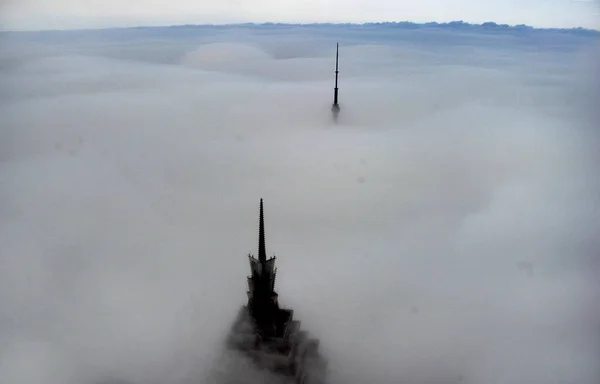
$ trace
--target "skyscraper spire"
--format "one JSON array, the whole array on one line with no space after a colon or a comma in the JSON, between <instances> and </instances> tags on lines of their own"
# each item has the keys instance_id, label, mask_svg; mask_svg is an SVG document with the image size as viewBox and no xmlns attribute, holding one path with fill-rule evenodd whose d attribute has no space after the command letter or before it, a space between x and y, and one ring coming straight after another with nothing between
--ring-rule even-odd
<instances>
[{"instance_id":1,"label":"skyscraper spire","mask_svg":"<svg viewBox=\"0 0 600 384\"><path fill-rule=\"evenodd\" d=\"M266 258L265 235L264 222L263 201L261 197L260 202L260 207L259 230L259 241L258 258L261 263L266 263Z\"/></svg>"},{"instance_id":2,"label":"skyscraper spire","mask_svg":"<svg viewBox=\"0 0 600 384\"><path fill-rule=\"evenodd\" d=\"M338 67L339 61L339 43L336 43L336 61L335 80L334 97L334 101L333 105L335 106L338 105L338 81L339 65Z\"/></svg>"},{"instance_id":3,"label":"skyscraper spire","mask_svg":"<svg viewBox=\"0 0 600 384\"><path fill-rule=\"evenodd\" d=\"M336 43L336 61L335 78L334 97L333 104L331 108L334 120L338 120L337 119L340 109L340 107L338 103L338 77L339 69L338 65L339 59L339 43Z\"/></svg>"},{"instance_id":4,"label":"skyscraper spire","mask_svg":"<svg viewBox=\"0 0 600 384\"><path fill-rule=\"evenodd\" d=\"M294 319L294 311L290 308L280 308L278 295L274 289L277 270L274 256L266 260L264 217L263 199L260 199L259 226L259 250L258 259L249 253L251 275L247 277L248 287L247 293L248 301L240 310L227 339L227 347L241 352L250 358L249 362L253 362L260 370L267 370L285 380L280 382L290 384L325 384L328 363L318 350L320 340L309 337L309 332L300 329L300 321Z\"/></svg>"}]
</instances>

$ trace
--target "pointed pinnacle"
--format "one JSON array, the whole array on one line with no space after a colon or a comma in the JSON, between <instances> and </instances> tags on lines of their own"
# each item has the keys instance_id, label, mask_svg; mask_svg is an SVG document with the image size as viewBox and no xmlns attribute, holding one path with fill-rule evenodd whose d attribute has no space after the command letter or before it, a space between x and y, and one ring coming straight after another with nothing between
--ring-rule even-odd
<instances>
[{"instance_id":1,"label":"pointed pinnacle","mask_svg":"<svg viewBox=\"0 0 600 384\"><path fill-rule=\"evenodd\" d=\"M258 255L259 261L263 263L266 262L266 258L265 235L264 222L263 201L261 197L260 202L260 207L259 230L259 244Z\"/></svg>"}]
</instances>

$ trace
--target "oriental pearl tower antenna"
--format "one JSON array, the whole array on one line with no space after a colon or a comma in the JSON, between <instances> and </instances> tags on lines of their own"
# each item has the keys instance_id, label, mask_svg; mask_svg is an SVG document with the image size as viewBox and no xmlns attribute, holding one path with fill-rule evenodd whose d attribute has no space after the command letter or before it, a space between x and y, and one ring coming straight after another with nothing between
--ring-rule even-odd
<instances>
[{"instance_id":1,"label":"oriental pearl tower antenna","mask_svg":"<svg viewBox=\"0 0 600 384\"><path fill-rule=\"evenodd\" d=\"M338 103L338 75L339 71L338 67L339 51L339 43L336 43L336 59L335 80L334 97L333 104L331 108L332 113L334 121L337 121L337 118L340 111L340 107Z\"/></svg>"}]
</instances>

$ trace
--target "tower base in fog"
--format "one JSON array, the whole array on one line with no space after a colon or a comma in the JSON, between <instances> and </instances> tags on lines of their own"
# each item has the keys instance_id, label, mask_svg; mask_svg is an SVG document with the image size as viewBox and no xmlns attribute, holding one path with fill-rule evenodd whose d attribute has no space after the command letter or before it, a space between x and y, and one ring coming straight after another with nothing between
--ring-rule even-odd
<instances>
[{"instance_id":1,"label":"tower base in fog","mask_svg":"<svg viewBox=\"0 0 600 384\"><path fill-rule=\"evenodd\" d=\"M308 338L308 332L300 330L300 321L292 320L293 310L284 310L289 317L283 337L269 338L262 338L256 331L252 318L248 314L248 307L243 305L233 325L227 341L227 347L244 355L253 362L257 369L266 370L281 377L283 382L294 384L326 384L327 362L318 350L320 340Z\"/></svg>"},{"instance_id":2,"label":"tower base in fog","mask_svg":"<svg viewBox=\"0 0 600 384\"><path fill-rule=\"evenodd\" d=\"M333 104L331 108L332 116L335 122L336 121L337 121L338 116L340 111L340 108L339 104Z\"/></svg>"}]
</instances>

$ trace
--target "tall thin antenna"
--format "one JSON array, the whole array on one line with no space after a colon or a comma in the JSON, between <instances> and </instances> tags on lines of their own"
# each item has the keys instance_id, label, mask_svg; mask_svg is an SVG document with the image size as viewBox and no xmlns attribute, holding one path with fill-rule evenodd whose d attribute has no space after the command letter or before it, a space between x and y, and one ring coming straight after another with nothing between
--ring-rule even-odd
<instances>
[{"instance_id":1,"label":"tall thin antenna","mask_svg":"<svg viewBox=\"0 0 600 384\"><path fill-rule=\"evenodd\" d=\"M331 108L331 110L333 117L334 121L337 122L338 115L340 111L340 107L338 103L338 80L339 66L338 68L339 60L339 43L336 43L336 61L335 80L334 97L333 104Z\"/></svg>"},{"instance_id":2,"label":"tall thin antenna","mask_svg":"<svg viewBox=\"0 0 600 384\"><path fill-rule=\"evenodd\" d=\"M335 80L334 97L334 101L333 105L336 106L338 105L338 77L339 69L338 65L339 61L339 43L336 43L336 61Z\"/></svg>"}]
</instances>

